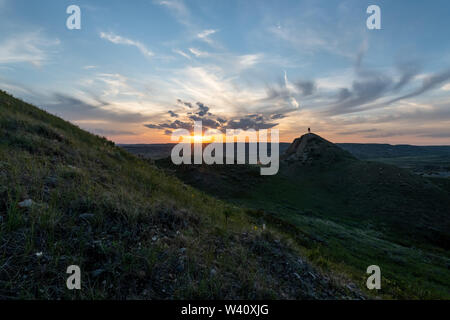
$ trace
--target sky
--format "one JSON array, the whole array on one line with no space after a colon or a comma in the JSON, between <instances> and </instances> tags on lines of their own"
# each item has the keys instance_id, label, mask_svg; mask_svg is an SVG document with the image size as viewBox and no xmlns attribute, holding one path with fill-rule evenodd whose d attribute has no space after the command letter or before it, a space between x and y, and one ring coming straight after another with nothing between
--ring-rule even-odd
<instances>
[{"instance_id":1,"label":"sky","mask_svg":"<svg viewBox=\"0 0 450 320\"><path fill-rule=\"evenodd\" d=\"M450 145L450 2L446 0L425 1L333 0L320 1L218 0L138 0L130 1L108 0L58 1L0 0L0 88L14 95L76 124L82 128L120 143L168 143L173 131L180 128L190 129L195 120L202 120L204 127L223 131L227 129L279 129L281 141L289 142L306 132L307 128L333 142L349 142L436 145ZM369 30L366 25L368 5L378 5L381 10L381 30ZM68 30L66 8L77 4L81 10L81 30Z\"/></svg>"}]
</instances>

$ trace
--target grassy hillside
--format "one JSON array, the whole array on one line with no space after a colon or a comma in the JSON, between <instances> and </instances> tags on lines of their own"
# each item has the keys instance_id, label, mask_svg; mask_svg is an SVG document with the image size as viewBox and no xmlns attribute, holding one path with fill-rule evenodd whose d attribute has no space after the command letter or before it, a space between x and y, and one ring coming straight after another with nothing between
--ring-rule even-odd
<instances>
[{"instance_id":1,"label":"grassy hillside","mask_svg":"<svg viewBox=\"0 0 450 320\"><path fill-rule=\"evenodd\" d=\"M430 180L391 165L367 161L361 161L347 156L335 157L340 153L336 150L330 155L322 155L319 148L307 147L308 160L292 160L282 163L279 174L270 178L258 176L259 168L250 166L189 166L174 167L168 160L161 160L156 163L174 173L184 181L200 189L211 193L218 197L249 208L251 212L268 220L272 217L286 223L285 227L304 249L305 254L319 266L327 270L339 270L360 283L362 276L361 271L373 263L381 267L384 281L381 292L395 298L449 298L450 234L450 195L447 183L440 180ZM325 142L326 150L333 148Z\"/></svg>"},{"instance_id":2,"label":"grassy hillside","mask_svg":"<svg viewBox=\"0 0 450 320\"><path fill-rule=\"evenodd\" d=\"M124 299L222 298L241 299L278 298L282 299L363 298L357 287L338 274L321 272L318 268L312 267L301 254L301 248L289 234L272 224L239 208L213 198L184 184L174 177L169 176L149 163L126 152L105 139L88 133L71 124L0 91L0 299L24 298L29 299L101 299L105 298ZM72 264L81 266L82 275L82 291L70 291L66 289L66 268ZM261 225L267 223L265 231Z\"/></svg>"}]
</instances>

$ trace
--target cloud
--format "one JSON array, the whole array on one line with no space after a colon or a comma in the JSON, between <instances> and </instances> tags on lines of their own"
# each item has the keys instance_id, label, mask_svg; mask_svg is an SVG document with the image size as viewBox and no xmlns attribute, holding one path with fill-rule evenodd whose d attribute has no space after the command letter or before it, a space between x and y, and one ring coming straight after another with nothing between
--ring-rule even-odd
<instances>
[{"instance_id":1,"label":"cloud","mask_svg":"<svg viewBox=\"0 0 450 320\"><path fill-rule=\"evenodd\" d=\"M230 69L222 68L216 64L208 64L203 66L188 66L176 72L170 79L174 88L172 95L187 97L200 101L206 104L214 104L217 114L227 112L232 114L251 113L251 109L256 109L267 106L271 102L262 100L265 96L265 92L263 87L256 87L247 85L243 83L235 76L229 74Z\"/></svg>"},{"instance_id":2,"label":"cloud","mask_svg":"<svg viewBox=\"0 0 450 320\"><path fill-rule=\"evenodd\" d=\"M423 137L438 138L450 138L450 131L446 131L448 132L440 132L428 133L422 134L419 136Z\"/></svg>"},{"instance_id":3,"label":"cloud","mask_svg":"<svg viewBox=\"0 0 450 320\"><path fill-rule=\"evenodd\" d=\"M387 102L386 104L390 104L404 99L408 99L413 97L418 96L437 87L441 85L450 79L450 68L441 72L429 76L424 79L421 86L412 92L408 94L398 97Z\"/></svg>"},{"instance_id":4,"label":"cloud","mask_svg":"<svg viewBox=\"0 0 450 320\"><path fill-rule=\"evenodd\" d=\"M299 108L299 104L295 98L294 95L295 91L296 93L296 88L290 83L287 76L287 72L285 70L284 75L284 84L286 91L287 89L288 100L293 107L295 108Z\"/></svg>"},{"instance_id":5,"label":"cloud","mask_svg":"<svg viewBox=\"0 0 450 320\"><path fill-rule=\"evenodd\" d=\"M343 135L353 135L363 133L371 133L379 131L376 129L362 129L360 130L353 130L349 131L339 132L336 134Z\"/></svg>"},{"instance_id":6,"label":"cloud","mask_svg":"<svg viewBox=\"0 0 450 320\"><path fill-rule=\"evenodd\" d=\"M178 114L170 110L168 112L171 117L178 117Z\"/></svg>"},{"instance_id":7,"label":"cloud","mask_svg":"<svg viewBox=\"0 0 450 320\"><path fill-rule=\"evenodd\" d=\"M396 82L391 77L380 72L364 69L359 64L356 68L356 74L357 78L353 81L351 88L340 88L335 96L335 102L326 114L342 114L362 111L374 108L379 108L387 105L394 101L378 104L373 104L378 100L394 94L402 89L414 79L419 69L417 64L410 62L401 64L397 68L399 71L399 78Z\"/></svg>"},{"instance_id":8,"label":"cloud","mask_svg":"<svg viewBox=\"0 0 450 320\"><path fill-rule=\"evenodd\" d=\"M51 97L51 101L44 103L45 109L50 112L63 117L65 119L73 121L96 120L115 122L120 122L137 123L146 121L149 118L140 113L120 111L109 109L110 104L101 100L97 100L95 104L86 102L80 99L61 93L56 93Z\"/></svg>"},{"instance_id":9,"label":"cloud","mask_svg":"<svg viewBox=\"0 0 450 320\"><path fill-rule=\"evenodd\" d=\"M418 74L420 70L420 66L416 63L412 62L404 62L398 66L398 68L401 74L400 80L397 82L393 89L394 91L398 91L399 90L405 86L414 79L414 77Z\"/></svg>"},{"instance_id":10,"label":"cloud","mask_svg":"<svg viewBox=\"0 0 450 320\"><path fill-rule=\"evenodd\" d=\"M189 26L191 25L190 20L190 15L189 11L182 0L162 0L160 1L156 1L156 3L160 5L168 8L175 16L178 22L184 25Z\"/></svg>"},{"instance_id":11,"label":"cloud","mask_svg":"<svg viewBox=\"0 0 450 320\"><path fill-rule=\"evenodd\" d=\"M58 39L49 39L44 36L38 31L29 33L19 34L4 40L0 44L0 64L17 63L30 63L36 66L40 66L48 60L49 60L49 50L50 50L61 43Z\"/></svg>"},{"instance_id":12,"label":"cloud","mask_svg":"<svg viewBox=\"0 0 450 320\"><path fill-rule=\"evenodd\" d=\"M32 89L28 88L21 84L4 79L0 76L0 86L1 90L3 90L7 91L24 99L24 100L28 100L32 101L34 97L38 96Z\"/></svg>"},{"instance_id":13,"label":"cloud","mask_svg":"<svg viewBox=\"0 0 450 320\"><path fill-rule=\"evenodd\" d=\"M190 60L192 59L190 55L189 55L183 51L178 49L175 49L172 51Z\"/></svg>"},{"instance_id":14,"label":"cloud","mask_svg":"<svg viewBox=\"0 0 450 320\"><path fill-rule=\"evenodd\" d=\"M239 129L243 130L254 129L254 130L269 129L274 127L278 125L278 123L269 123L267 122L263 119L253 119L249 117L245 117L243 118L229 121L224 127L226 129Z\"/></svg>"},{"instance_id":15,"label":"cloud","mask_svg":"<svg viewBox=\"0 0 450 320\"><path fill-rule=\"evenodd\" d=\"M384 93L388 92L392 84L392 79L386 76L379 74L372 74L363 79L354 81L351 90L346 88L339 90L337 104L333 105L332 112L343 113L357 111L359 107L374 101L383 96Z\"/></svg>"},{"instance_id":16,"label":"cloud","mask_svg":"<svg viewBox=\"0 0 450 320\"><path fill-rule=\"evenodd\" d=\"M176 11L179 14L185 14L187 13L187 9L182 1L172 0L162 0L160 1L155 1L159 4L163 6L165 6L172 10Z\"/></svg>"},{"instance_id":17,"label":"cloud","mask_svg":"<svg viewBox=\"0 0 450 320\"><path fill-rule=\"evenodd\" d=\"M104 136L111 136L130 135L134 135L135 133L128 131L115 130L107 129L96 128L92 129L86 129L96 134Z\"/></svg>"},{"instance_id":18,"label":"cloud","mask_svg":"<svg viewBox=\"0 0 450 320\"><path fill-rule=\"evenodd\" d=\"M184 26L185 26L184 31L188 34L188 38L191 40L196 39L204 42L212 46L221 47L210 37L220 30L214 29L204 29L200 28L197 19L194 19L188 7L183 0L156 0L155 3L162 6L167 8L174 16L177 21ZM181 51L177 53L187 58L187 55ZM200 52L197 48L192 50ZM198 57L194 52L193 54Z\"/></svg>"},{"instance_id":19,"label":"cloud","mask_svg":"<svg viewBox=\"0 0 450 320\"><path fill-rule=\"evenodd\" d=\"M131 86L129 83L129 79L121 74L97 73L93 78L89 78L87 84L90 89L96 84L101 84L100 88L97 89L101 91L103 97L113 98L122 97L143 98L145 94L140 90Z\"/></svg>"},{"instance_id":20,"label":"cloud","mask_svg":"<svg viewBox=\"0 0 450 320\"><path fill-rule=\"evenodd\" d=\"M209 44L213 44L214 43L212 39L209 38L209 36L214 34L219 31L218 30L210 29L206 29L208 30L203 30L203 31L197 34L197 37L203 41Z\"/></svg>"},{"instance_id":21,"label":"cloud","mask_svg":"<svg viewBox=\"0 0 450 320\"><path fill-rule=\"evenodd\" d=\"M189 51L197 57L205 57L209 56L209 53L204 51L201 51L195 48L189 48Z\"/></svg>"},{"instance_id":22,"label":"cloud","mask_svg":"<svg viewBox=\"0 0 450 320\"><path fill-rule=\"evenodd\" d=\"M278 114L271 115L270 117L272 120L281 119L285 118L286 116L283 114L278 113Z\"/></svg>"},{"instance_id":23,"label":"cloud","mask_svg":"<svg viewBox=\"0 0 450 320\"><path fill-rule=\"evenodd\" d=\"M352 92L347 88L341 88L338 93L337 97L337 101L340 102L346 100L352 96Z\"/></svg>"},{"instance_id":24,"label":"cloud","mask_svg":"<svg viewBox=\"0 0 450 320\"><path fill-rule=\"evenodd\" d=\"M300 81L302 80L295 82L295 85L299 91L300 91L303 96L309 96L315 93L316 89L316 84L312 81Z\"/></svg>"},{"instance_id":25,"label":"cloud","mask_svg":"<svg viewBox=\"0 0 450 320\"><path fill-rule=\"evenodd\" d=\"M183 105L184 106L188 107L189 108L193 108L193 107L192 103L183 101L181 99L177 99L177 101L178 103Z\"/></svg>"},{"instance_id":26,"label":"cloud","mask_svg":"<svg viewBox=\"0 0 450 320\"><path fill-rule=\"evenodd\" d=\"M193 130L193 122L185 122L178 120L174 121L170 123L152 124L145 124L144 126L151 129L175 129L173 130L179 129L183 129L191 131Z\"/></svg>"},{"instance_id":27,"label":"cloud","mask_svg":"<svg viewBox=\"0 0 450 320\"><path fill-rule=\"evenodd\" d=\"M283 106L283 110L299 110L300 105L296 97L300 96L305 90L297 85L293 85L289 80L286 71L284 71L284 77L278 86L269 86L266 90L266 97L262 99L262 101L269 102L279 106Z\"/></svg>"},{"instance_id":28,"label":"cloud","mask_svg":"<svg viewBox=\"0 0 450 320\"><path fill-rule=\"evenodd\" d=\"M221 125L221 123L213 119L209 119L203 118L200 117L195 115L191 115L189 118L194 121L201 121L203 127L218 129Z\"/></svg>"},{"instance_id":29,"label":"cloud","mask_svg":"<svg viewBox=\"0 0 450 320\"><path fill-rule=\"evenodd\" d=\"M263 28L264 32L260 35L266 40L276 40L277 46L287 44L290 49L294 49L301 55L311 56L318 52L342 56L351 59L355 57L354 50L355 44L359 42L364 33L361 31L356 31L348 28L348 21L341 22L342 17L338 15L328 16L324 15L324 11L318 8L314 9L307 9L297 12L296 18L285 19L282 23L273 21ZM276 37L268 37L267 34L275 36ZM267 19L272 21L272 16ZM307 5L299 3L300 6Z\"/></svg>"},{"instance_id":30,"label":"cloud","mask_svg":"<svg viewBox=\"0 0 450 320\"><path fill-rule=\"evenodd\" d=\"M407 93L395 98L391 98L402 90L410 87L409 84L416 80L421 65L413 61L407 61L397 65L398 78L395 81L392 77L382 73L357 67L356 72L357 79L354 80L351 88L341 88L335 95L335 101L325 114L330 115L341 115L349 113L365 111L373 109L380 109L388 106L396 102L421 95L440 86L450 79L450 69L449 69L427 76L419 87Z\"/></svg>"},{"instance_id":31,"label":"cloud","mask_svg":"<svg viewBox=\"0 0 450 320\"><path fill-rule=\"evenodd\" d=\"M210 111L209 113L210 108L201 102L197 102L198 109L194 114L191 112L187 112L183 115L178 115L186 120L178 120L167 122L157 123L159 124L152 123L144 125L149 129L168 130L184 129L192 131L195 121L201 121L204 129L216 129L223 132L228 129L237 129L244 130L253 129L257 130L264 129L271 129L279 124L272 122L272 120L284 118L284 114L276 114L267 116L263 114L250 114L240 117L233 116L235 117L214 116ZM178 98L177 102L183 105L193 106L193 104L189 102L185 102ZM193 107L189 107L190 110Z\"/></svg>"},{"instance_id":32,"label":"cloud","mask_svg":"<svg viewBox=\"0 0 450 320\"><path fill-rule=\"evenodd\" d=\"M289 99L290 102L293 107L298 109L300 105L299 104L297 100L293 97L291 96Z\"/></svg>"},{"instance_id":33,"label":"cloud","mask_svg":"<svg viewBox=\"0 0 450 320\"><path fill-rule=\"evenodd\" d=\"M245 54L247 55L242 55L238 57L238 61L237 62L243 69L248 68L257 64L260 63L263 57L263 54Z\"/></svg>"},{"instance_id":34,"label":"cloud","mask_svg":"<svg viewBox=\"0 0 450 320\"><path fill-rule=\"evenodd\" d=\"M196 114L200 116L201 117L206 116L204 115L210 114L209 111L209 107L200 102L197 102L197 105L199 108L198 112Z\"/></svg>"},{"instance_id":35,"label":"cloud","mask_svg":"<svg viewBox=\"0 0 450 320\"><path fill-rule=\"evenodd\" d=\"M124 45L133 46L139 49L139 50L143 55L147 57L151 57L154 56L154 53L148 49L145 45L138 41L132 40L115 34L111 32L110 33L101 32L100 37L109 41L115 44L119 44Z\"/></svg>"}]
</instances>

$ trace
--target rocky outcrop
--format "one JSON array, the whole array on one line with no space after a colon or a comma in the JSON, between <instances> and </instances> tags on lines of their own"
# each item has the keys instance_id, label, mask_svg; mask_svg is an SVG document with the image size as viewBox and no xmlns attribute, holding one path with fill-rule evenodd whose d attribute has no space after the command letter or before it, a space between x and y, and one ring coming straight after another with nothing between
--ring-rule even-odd
<instances>
[{"instance_id":1,"label":"rocky outcrop","mask_svg":"<svg viewBox=\"0 0 450 320\"><path fill-rule=\"evenodd\" d=\"M324 164L328 164L341 161L347 159L355 159L350 153L340 148L334 144L319 136L313 133L309 133L298 138L297 137L282 156L282 160L289 163L298 163L306 165L315 163Z\"/></svg>"}]
</instances>

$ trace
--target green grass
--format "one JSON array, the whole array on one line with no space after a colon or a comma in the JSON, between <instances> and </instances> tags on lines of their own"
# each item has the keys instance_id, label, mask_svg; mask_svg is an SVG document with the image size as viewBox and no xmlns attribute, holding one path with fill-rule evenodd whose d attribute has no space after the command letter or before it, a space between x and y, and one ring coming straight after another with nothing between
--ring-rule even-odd
<instances>
[{"instance_id":1,"label":"green grass","mask_svg":"<svg viewBox=\"0 0 450 320\"><path fill-rule=\"evenodd\" d=\"M370 160L374 161L381 162L401 167L419 171L436 170L436 168L443 168L448 171L450 167L450 160L448 155L423 155L419 156L406 156L386 158L374 158Z\"/></svg>"},{"instance_id":2,"label":"green grass","mask_svg":"<svg viewBox=\"0 0 450 320\"><path fill-rule=\"evenodd\" d=\"M357 290L350 290L333 279L344 279L339 275L323 274L309 265L299 262L301 248L274 228L262 231L260 221L240 208L216 199L184 184L174 177L168 176L155 166L124 151L106 139L92 135L65 121L0 91L0 299L162 299L187 298L210 299L312 298L361 297ZM69 291L66 287L66 268L71 264L80 265L82 272L82 291ZM21 208L18 203L26 199L33 199L34 205L28 208ZM316 280L305 277L297 280L295 273L316 274Z\"/></svg>"},{"instance_id":3,"label":"green grass","mask_svg":"<svg viewBox=\"0 0 450 320\"><path fill-rule=\"evenodd\" d=\"M404 299L449 299L450 267L449 244L449 223L450 209L448 181L441 179L426 179L390 165L368 161L348 160L325 166L319 165L282 167L278 175L264 178L254 174L260 170L256 167L247 166L227 168L218 166L207 167L203 166L193 171L189 166L178 168L177 174L182 180L214 195L248 208L250 213L264 221L268 221L300 246L302 251L315 265L323 270L345 275L350 278L361 288L365 287L367 267L374 264L381 266L383 283L378 294L385 298ZM173 168L167 161L161 160L156 163L163 167ZM212 181L216 181L216 186L211 186Z\"/></svg>"},{"instance_id":4,"label":"green grass","mask_svg":"<svg viewBox=\"0 0 450 320\"><path fill-rule=\"evenodd\" d=\"M429 238L429 227L433 225L436 234L448 235L448 219L450 207L447 203L446 194L440 191L432 196L422 189L420 195L411 191L409 197L392 189L390 183L384 195L377 201L381 191L367 183L355 184L359 190L353 190L342 181L333 189L334 182L322 168L320 175L313 169L307 168L303 175L294 175L297 182L282 176L277 177L269 184L262 184L254 190L252 196L240 203L256 208L264 208L267 212L293 224L301 231L310 246L305 251L311 259L326 270L333 270L346 274L363 288L365 281L365 269L372 264L379 265L382 271L384 283L379 293L391 298L404 299L450 299L449 291L450 275L448 271L450 260L447 241L439 242ZM426 210L433 210L433 201L439 202L441 213L434 216ZM340 172L348 177L352 175L343 166L337 170L330 170L330 174ZM346 198L347 194L358 195L358 201ZM423 226L421 219L425 214L428 218ZM350 170L358 170L356 165L352 165ZM413 180L408 183L414 184L415 177L407 176ZM372 174L366 167L364 171L368 175ZM443 231L438 231L439 223ZM426 200L419 196L430 197Z\"/></svg>"}]
</instances>

